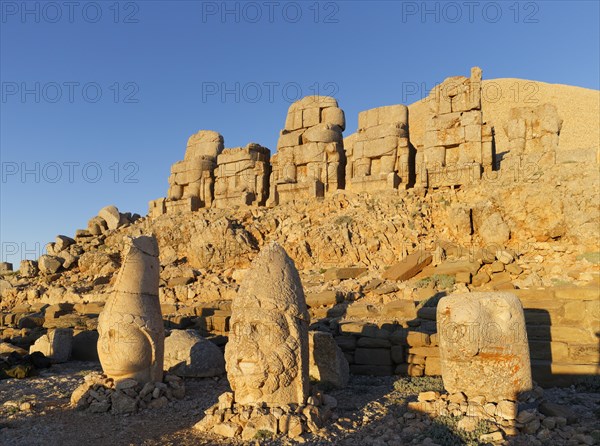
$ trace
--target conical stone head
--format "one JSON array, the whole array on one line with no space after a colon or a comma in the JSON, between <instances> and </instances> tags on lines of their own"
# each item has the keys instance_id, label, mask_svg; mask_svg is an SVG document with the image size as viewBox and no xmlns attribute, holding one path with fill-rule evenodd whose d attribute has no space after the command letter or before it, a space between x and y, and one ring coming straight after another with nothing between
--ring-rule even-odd
<instances>
[{"instance_id":1,"label":"conical stone head","mask_svg":"<svg viewBox=\"0 0 600 446\"><path fill-rule=\"evenodd\" d=\"M231 326L229 340L225 352L227 374L237 404L255 404L266 403L272 406L291 404L304 404L308 394L309 381L308 372L308 330L309 320L304 293L298 272L293 262L282 247L276 243L271 243L260 252L249 269L232 304Z\"/></svg>"},{"instance_id":2,"label":"conical stone head","mask_svg":"<svg viewBox=\"0 0 600 446\"><path fill-rule=\"evenodd\" d=\"M128 378L132 378L142 383L162 381L164 351L164 329L158 294L159 276L160 267L158 257L158 246L155 238L150 236L143 236L133 239L129 239L124 252L124 259L112 292L99 318L98 325L99 338L98 345L98 353L103 370L109 376L118 381Z\"/></svg>"}]
</instances>

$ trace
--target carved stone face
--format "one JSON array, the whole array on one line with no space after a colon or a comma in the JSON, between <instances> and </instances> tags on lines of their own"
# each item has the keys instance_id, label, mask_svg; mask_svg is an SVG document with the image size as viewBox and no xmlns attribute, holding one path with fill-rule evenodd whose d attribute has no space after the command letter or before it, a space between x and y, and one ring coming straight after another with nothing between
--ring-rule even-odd
<instances>
[{"instance_id":1,"label":"carved stone face","mask_svg":"<svg viewBox=\"0 0 600 446\"><path fill-rule=\"evenodd\" d=\"M295 326L298 322L292 320L280 313L255 309L249 309L240 315L231 328L229 344L226 354L226 361L230 383L236 394L236 400L241 403L250 402L268 401L273 399L274 394L288 386L299 373L299 366L297 358L298 343L297 339L299 327Z\"/></svg>"},{"instance_id":2,"label":"carved stone face","mask_svg":"<svg viewBox=\"0 0 600 446\"><path fill-rule=\"evenodd\" d=\"M112 320L107 325L103 322L99 327L98 353L105 373L117 380L137 375L151 366L153 358L152 347L147 337L141 329L135 324L131 315L113 315Z\"/></svg>"}]
</instances>

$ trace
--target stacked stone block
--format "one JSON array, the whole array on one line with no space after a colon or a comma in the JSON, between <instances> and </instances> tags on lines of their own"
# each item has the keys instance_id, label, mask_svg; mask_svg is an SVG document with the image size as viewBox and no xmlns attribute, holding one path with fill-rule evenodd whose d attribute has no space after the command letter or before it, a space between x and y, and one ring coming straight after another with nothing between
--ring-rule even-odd
<instances>
[{"instance_id":1,"label":"stacked stone block","mask_svg":"<svg viewBox=\"0 0 600 446\"><path fill-rule=\"evenodd\" d=\"M237 206L265 205L268 196L270 167L270 151L265 147L252 143L244 147L225 149L217 158L217 168L215 172L215 182L213 207L220 208L225 208Z\"/></svg>"},{"instance_id":2,"label":"stacked stone block","mask_svg":"<svg viewBox=\"0 0 600 446\"><path fill-rule=\"evenodd\" d=\"M431 115L427 122L422 150L417 153L416 161L417 181L419 186L433 188L466 184L479 180L484 169L491 169L493 163L492 140L492 127L482 122L481 99L481 69L473 66L470 78L459 76L449 78L432 90L429 97Z\"/></svg>"},{"instance_id":3,"label":"stacked stone block","mask_svg":"<svg viewBox=\"0 0 600 446\"><path fill-rule=\"evenodd\" d=\"M509 142L509 156L525 158L525 162L543 163L550 166L555 163L559 140L559 136L562 125L562 120L559 116L556 107L551 104L547 103L534 107L518 107L510 110L509 121L505 124L505 129Z\"/></svg>"},{"instance_id":4,"label":"stacked stone block","mask_svg":"<svg viewBox=\"0 0 600 446\"><path fill-rule=\"evenodd\" d=\"M320 198L344 187L344 178L345 154L343 147L342 132L345 128L345 115L334 98L322 96L308 96L292 104L289 109L284 129L282 130L278 141L277 152L272 158L270 204L277 204L293 201L298 198Z\"/></svg>"},{"instance_id":5,"label":"stacked stone block","mask_svg":"<svg viewBox=\"0 0 600 446\"><path fill-rule=\"evenodd\" d=\"M410 167L409 162L408 107L401 105L394 105L371 109L358 114L358 132L346 142L350 143L345 146L347 159L346 172L346 189L356 191L375 191L385 189L396 189L401 185L405 188L409 181Z\"/></svg>"},{"instance_id":6,"label":"stacked stone block","mask_svg":"<svg viewBox=\"0 0 600 446\"><path fill-rule=\"evenodd\" d=\"M211 207L214 195L214 171L217 166L217 157L223 150L224 143L222 135L214 131L202 130L189 138L184 159L174 164L171 168L171 174L169 178L169 189L167 198L162 198L149 202L150 216L155 217L167 213L174 213L195 211L203 207Z\"/></svg>"}]
</instances>

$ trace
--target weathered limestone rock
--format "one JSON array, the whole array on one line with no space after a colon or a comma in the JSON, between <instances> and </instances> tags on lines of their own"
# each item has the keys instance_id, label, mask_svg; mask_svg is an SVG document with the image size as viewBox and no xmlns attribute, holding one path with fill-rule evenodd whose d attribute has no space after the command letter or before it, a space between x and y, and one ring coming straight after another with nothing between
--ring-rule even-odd
<instances>
[{"instance_id":1,"label":"weathered limestone rock","mask_svg":"<svg viewBox=\"0 0 600 446\"><path fill-rule=\"evenodd\" d=\"M518 298L512 293L491 292L480 293L456 294L444 297L439 301L437 309L437 326L439 335L442 375L445 388L450 393L462 392L469 398L483 396L488 401L517 400L520 394L532 390L531 368L523 308Z\"/></svg>"},{"instance_id":2,"label":"weathered limestone rock","mask_svg":"<svg viewBox=\"0 0 600 446\"><path fill-rule=\"evenodd\" d=\"M98 352L104 372L117 382L131 377L140 383L151 382L161 382L163 371L164 331L158 295L159 275L158 247L155 237L142 236L134 239L130 239L125 251L123 264L118 274L113 291L99 317L98 326L99 337Z\"/></svg>"},{"instance_id":3,"label":"weathered limestone rock","mask_svg":"<svg viewBox=\"0 0 600 446\"><path fill-rule=\"evenodd\" d=\"M155 217L168 213L191 212L203 207L210 207L214 197L214 171L217 166L217 157L223 151L224 143L222 135L214 131L202 130L189 138L187 145L184 159L172 165L169 180L169 189L167 198L160 198L149 203L149 216Z\"/></svg>"},{"instance_id":4,"label":"weathered limestone rock","mask_svg":"<svg viewBox=\"0 0 600 446\"><path fill-rule=\"evenodd\" d=\"M227 375L238 404L266 403L267 405L304 404L308 395L309 379L308 325L309 321L302 284L293 262L280 245L273 243L263 249L253 262L241 285L237 296L232 305L231 328L229 340L225 350Z\"/></svg>"},{"instance_id":5,"label":"weathered limestone rock","mask_svg":"<svg viewBox=\"0 0 600 446\"><path fill-rule=\"evenodd\" d=\"M88 222L87 229L91 235L99 235L108 230L108 226L106 221L101 216L96 216L91 218Z\"/></svg>"},{"instance_id":6,"label":"weathered limestone rock","mask_svg":"<svg viewBox=\"0 0 600 446\"><path fill-rule=\"evenodd\" d=\"M13 271L13 267L12 263L6 262L0 262L0 273L12 272Z\"/></svg>"},{"instance_id":7,"label":"weathered limestone rock","mask_svg":"<svg viewBox=\"0 0 600 446\"><path fill-rule=\"evenodd\" d=\"M542 163L548 165L554 165L559 142L559 136L563 121L559 116L555 105L548 103L532 107L517 107L510 110L509 119L503 128L508 138L509 157L517 156L527 163Z\"/></svg>"},{"instance_id":8,"label":"weathered limestone rock","mask_svg":"<svg viewBox=\"0 0 600 446\"><path fill-rule=\"evenodd\" d=\"M471 183L480 179L483 169L491 169L493 164L492 153L492 130L490 126L482 122L481 99L481 69L473 66L470 78L460 76L450 77L431 91L429 98L431 116L427 122L422 147L416 154L416 181L418 186L429 187L453 186Z\"/></svg>"},{"instance_id":9,"label":"weathered limestone rock","mask_svg":"<svg viewBox=\"0 0 600 446\"><path fill-rule=\"evenodd\" d=\"M37 275L39 271L38 265L37 261L27 260L22 260L20 263L19 274L24 277L33 277Z\"/></svg>"},{"instance_id":10,"label":"weathered limestone rock","mask_svg":"<svg viewBox=\"0 0 600 446\"><path fill-rule=\"evenodd\" d=\"M42 255L38 260L38 266L40 271L45 274L52 274L58 271L61 266L61 262L59 258L54 256L48 255Z\"/></svg>"},{"instance_id":11,"label":"weathered limestone rock","mask_svg":"<svg viewBox=\"0 0 600 446\"><path fill-rule=\"evenodd\" d=\"M181 377L194 377L201 378L217 376L221 375L225 373L225 363L223 354L219 348L213 343L204 338L194 330L172 330L171 334L165 339L164 367L168 372Z\"/></svg>"},{"instance_id":12,"label":"weathered limestone rock","mask_svg":"<svg viewBox=\"0 0 600 446\"><path fill-rule=\"evenodd\" d=\"M118 208L113 205L105 207L99 211L98 216L105 221L107 226L109 230L113 230L127 223L127 219L124 215L119 212Z\"/></svg>"},{"instance_id":13,"label":"weathered limestone rock","mask_svg":"<svg viewBox=\"0 0 600 446\"><path fill-rule=\"evenodd\" d=\"M56 253L58 253L75 243L75 240L67 236L61 235L57 235L55 241L54 248Z\"/></svg>"},{"instance_id":14,"label":"weathered limestone rock","mask_svg":"<svg viewBox=\"0 0 600 446\"><path fill-rule=\"evenodd\" d=\"M309 366L309 374L311 378L335 387L340 388L344 387L348 383L349 377L349 365L347 360L342 351L330 333L315 331L309 331L309 349L310 353Z\"/></svg>"},{"instance_id":15,"label":"weathered limestone rock","mask_svg":"<svg viewBox=\"0 0 600 446\"><path fill-rule=\"evenodd\" d=\"M310 198L323 197L344 187L345 153L343 149L342 132L345 128L345 117L335 98L324 96L307 96L291 105L288 111L285 127L281 132L277 147L277 153L271 157L272 164L269 203L276 204L293 201L298 198Z\"/></svg>"},{"instance_id":16,"label":"weathered limestone rock","mask_svg":"<svg viewBox=\"0 0 600 446\"><path fill-rule=\"evenodd\" d=\"M39 338L30 348L30 354L37 351L42 353L56 363L63 363L68 361L71 356L73 337L73 330L69 328L59 328L48 330L47 334Z\"/></svg>"},{"instance_id":17,"label":"weathered limestone rock","mask_svg":"<svg viewBox=\"0 0 600 446\"><path fill-rule=\"evenodd\" d=\"M408 133L408 107L401 105L394 105L371 109L358 114L358 130L351 140L346 138L344 144L347 159L346 170L346 189L357 191L375 191L383 189L397 189L400 185L407 187L411 173L409 162L410 155Z\"/></svg>"},{"instance_id":18,"label":"weathered limestone rock","mask_svg":"<svg viewBox=\"0 0 600 446\"><path fill-rule=\"evenodd\" d=\"M269 187L270 163L269 165L270 151L265 147L252 143L244 147L225 149L217 158L217 169L215 173L215 198L212 207L223 208L236 206L259 205L265 205L268 197Z\"/></svg>"}]
</instances>

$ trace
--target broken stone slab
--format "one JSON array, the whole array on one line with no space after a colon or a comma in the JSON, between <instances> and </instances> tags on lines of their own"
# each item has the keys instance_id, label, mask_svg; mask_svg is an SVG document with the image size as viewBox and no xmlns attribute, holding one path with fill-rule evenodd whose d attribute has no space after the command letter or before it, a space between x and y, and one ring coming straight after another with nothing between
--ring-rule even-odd
<instances>
[{"instance_id":1,"label":"broken stone slab","mask_svg":"<svg viewBox=\"0 0 600 446\"><path fill-rule=\"evenodd\" d=\"M312 379L316 379L320 382L337 388L341 388L345 387L349 379L349 367L348 362L342 351L330 333L315 331L309 331L309 349L310 353L309 360L309 375Z\"/></svg>"},{"instance_id":2,"label":"broken stone slab","mask_svg":"<svg viewBox=\"0 0 600 446\"><path fill-rule=\"evenodd\" d=\"M437 308L437 329L439 336L442 372L444 386L449 393L463 392L469 399L478 396L484 396L487 401L516 400L525 393L532 390L531 368L523 308L520 301L514 294L498 292L445 295L439 302Z\"/></svg>"},{"instance_id":3,"label":"broken stone slab","mask_svg":"<svg viewBox=\"0 0 600 446\"><path fill-rule=\"evenodd\" d=\"M347 267L345 268L332 268L325 271L324 276L324 280L326 281L350 279L356 278L360 276L368 270L364 267Z\"/></svg>"},{"instance_id":4,"label":"broken stone slab","mask_svg":"<svg viewBox=\"0 0 600 446\"><path fill-rule=\"evenodd\" d=\"M13 264L8 262L0 262L0 273L12 272L13 270Z\"/></svg>"},{"instance_id":5,"label":"broken stone slab","mask_svg":"<svg viewBox=\"0 0 600 446\"><path fill-rule=\"evenodd\" d=\"M382 278L388 280L402 281L407 280L413 277L423 270L426 266L430 264L432 260L431 254L423 251L417 251L407 256L401 261L393 265L382 274Z\"/></svg>"}]
</instances>

